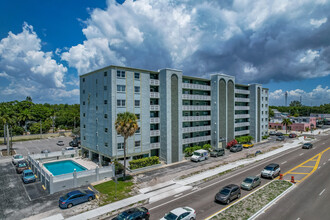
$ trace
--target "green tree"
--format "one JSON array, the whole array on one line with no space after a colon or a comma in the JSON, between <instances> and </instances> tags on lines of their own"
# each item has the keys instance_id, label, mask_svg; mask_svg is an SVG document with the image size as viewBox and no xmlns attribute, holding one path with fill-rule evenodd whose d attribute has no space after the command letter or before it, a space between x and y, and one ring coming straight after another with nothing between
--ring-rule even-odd
<instances>
[{"instance_id":1,"label":"green tree","mask_svg":"<svg viewBox=\"0 0 330 220\"><path fill-rule=\"evenodd\" d=\"M269 118L274 117L274 113L273 109L269 108L269 117L267 118L271 119Z\"/></svg>"},{"instance_id":2,"label":"green tree","mask_svg":"<svg viewBox=\"0 0 330 220\"><path fill-rule=\"evenodd\" d=\"M285 120L284 118L281 124L286 127L286 132L287 134L288 126L292 124L291 120L287 118Z\"/></svg>"},{"instance_id":3,"label":"green tree","mask_svg":"<svg viewBox=\"0 0 330 220\"><path fill-rule=\"evenodd\" d=\"M128 137L129 137L133 136L138 129L139 127L137 122L137 118L135 114L128 112L123 112L125 113L121 113L117 114L117 118L115 122L115 128L118 134L124 137L124 180L126 176L126 146Z\"/></svg>"},{"instance_id":4,"label":"green tree","mask_svg":"<svg viewBox=\"0 0 330 220\"><path fill-rule=\"evenodd\" d=\"M301 107L302 105L300 101L294 100L296 101L290 101L292 102L288 105L291 107Z\"/></svg>"}]
</instances>

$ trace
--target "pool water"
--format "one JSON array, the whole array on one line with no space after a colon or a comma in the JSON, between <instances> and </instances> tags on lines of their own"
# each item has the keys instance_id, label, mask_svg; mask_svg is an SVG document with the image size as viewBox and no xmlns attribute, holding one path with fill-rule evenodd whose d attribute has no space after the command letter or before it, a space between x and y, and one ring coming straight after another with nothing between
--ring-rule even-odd
<instances>
[{"instance_id":1,"label":"pool water","mask_svg":"<svg viewBox=\"0 0 330 220\"><path fill-rule=\"evenodd\" d=\"M77 172L87 170L86 168L76 163L71 160L63 160L65 161L61 161L48 163L43 164L46 169L47 169L55 176L74 172L74 170L75 168Z\"/></svg>"}]
</instances>

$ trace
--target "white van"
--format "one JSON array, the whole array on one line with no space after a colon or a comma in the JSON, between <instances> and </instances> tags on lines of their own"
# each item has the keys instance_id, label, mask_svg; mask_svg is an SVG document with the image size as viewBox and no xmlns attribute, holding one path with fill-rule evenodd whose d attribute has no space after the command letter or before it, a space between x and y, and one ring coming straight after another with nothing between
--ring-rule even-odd
<instances>
[{"instance_id":1,"label":"white van","mask_svg":"<svg viewBox=\"0 0 330 220\"><path fill-rule=\"evenodd\" d=\"M208 159L208 152L207 150L203 150L202 149L194 151L192 157L191 156L191 161L196 161L194 162L202 161Z\"/></svg>"}]
</instances>

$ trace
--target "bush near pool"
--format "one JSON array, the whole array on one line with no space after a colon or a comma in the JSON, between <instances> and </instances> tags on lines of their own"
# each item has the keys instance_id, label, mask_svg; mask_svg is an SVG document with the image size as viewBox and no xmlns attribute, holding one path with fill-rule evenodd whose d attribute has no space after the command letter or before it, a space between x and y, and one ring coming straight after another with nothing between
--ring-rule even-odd
<instances>
[{"instance_id":1,"label":"bush near pool","mask_svg":"<svg viewBox=\"0 0 330 220\"><path fill-rule=\"evenodd\" d=\"M158 164L160 163L159 158L160 157L154 156L150 157L148 157L140 159L129 161L130 167L131 171L132 170L145 167L153 165Z\"/></svg>"}]
</instances>

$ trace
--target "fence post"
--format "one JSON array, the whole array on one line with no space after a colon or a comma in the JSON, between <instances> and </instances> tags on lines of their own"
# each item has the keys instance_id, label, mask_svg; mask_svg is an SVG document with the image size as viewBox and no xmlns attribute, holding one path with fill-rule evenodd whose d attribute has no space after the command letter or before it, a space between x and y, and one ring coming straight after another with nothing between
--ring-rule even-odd
<instances>
[{"instance_id":1,"label":"fence post","mask_svg":"<svg viewBox=\"0 0 330 220\"><path fill-rule=\"evenodd\" d=\"M73 181L74 187L77 187L77 174L76 169L74 169L73 176Z\"/></svg>"},{"instance_id":2,"label":"fence post","mask_svg":"<svg viewBox=\"0 0 330 220\"><path fill-rule=\"evenodd\" d=\"M97 165L95 170L96 174L96 181L99 181L99 166Z\"/></svg>"}]
</instances>

